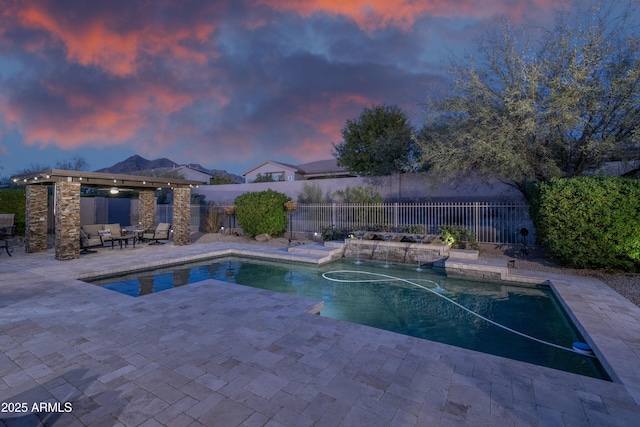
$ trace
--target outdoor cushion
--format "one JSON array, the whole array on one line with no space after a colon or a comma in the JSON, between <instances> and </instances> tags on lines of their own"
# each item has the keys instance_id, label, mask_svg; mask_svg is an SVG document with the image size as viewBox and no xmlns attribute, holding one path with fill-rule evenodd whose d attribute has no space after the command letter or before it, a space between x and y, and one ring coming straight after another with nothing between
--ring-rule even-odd
<instances>
[{"instance_id":1,"label":"outdoor cushion","mask_svg":"<svg viewBox=\"0 0 640 427\"><path fill-rule=\"evenodd\" d=\"M110 230L111 233L110 234L115 236L119 236L121 228L119 223L113 223L111 224L105 224L104 227L105 230Z\"/></svg>"},{"instance_id":2,"label":"outdoor cushion","mask_svg":"<svg viewBox=\"0 0 640 427\"><path fill-rule=\"evenodd\" d=\"M80 231L80 239L81 253L87 253L92 252L87 249L89 248L98 246L102 246L103 244L102 240L98 234L91 237L81 228Z\"/></svg>"},{"instance_id":3,"label":"outdoor cushion","mask_svg":"<svg viewBox=\"0 0 640 427\"><path fill-rule=\"evenodd\" d=\"M158 240L169 240L170 224L168 223L159 223L156 228L153 232L146 233L142 234L144 239L155 240L159 244Z\"/></svg>"},{"instance_id":4,"label":"outdoor cushion","mask_svg":"<svg viewBox=\"0 0 640 427\"><path fill-rule=\"evenodd\" d=\"M104 228L103 224L91 224L87 225L82 225L81 229L89 236L89 238L97 237L98 236L98 232L99 230L103 230Z\"/></svg>"}]
</instances>

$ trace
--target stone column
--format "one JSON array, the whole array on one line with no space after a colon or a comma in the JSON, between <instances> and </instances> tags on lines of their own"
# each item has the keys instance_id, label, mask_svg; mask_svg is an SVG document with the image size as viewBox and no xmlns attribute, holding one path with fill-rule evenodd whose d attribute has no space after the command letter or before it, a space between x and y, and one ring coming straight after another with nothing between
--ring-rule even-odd
<instances>
[{"instance_id":1,"label":"stone column","mask_svg":"<svg viewBox=\"0 0 640 427\"><path fill-rule=\"evenodd\" d=\"M174 245L188 245L190 242L190 196L191 188L174 188L173 193L173 201L174 205L173 210L173 239Z\"/></svg>"},{"instance_id":2,"label":"stone column","mask_svg":"<svg viewBox=\"0 0 640 427\"><path fill-rule=\"evenodd\" d=\"M66 260L75 259L80 257L80 193L81 183L59 181L55 183L55 204L54 208L55 218L55 259L60 260Z\"/></svg>"},{"instance_id":3,"label":"stone column","mask_svg":"<svg viewBox=\"0 0 640 427\"><path fill-rule=\"evenodd\" d=\"M27 253L45 252L47 248L48 190L48 186L42 185L27 185L26 190L26 218L25 249Z\"/></svg>"},{"instance_id":4,"label":"stone column","mask_svg":"<svg viewBox=\"0 0 640 427\"><path fill-rule=\"evenodd\" d=\"M150 229L154 227L155 223L155 196L154 191L144 190L139 192L139 220L141 223L141 228L146 229Z\"/></svg>"}]
</instances>

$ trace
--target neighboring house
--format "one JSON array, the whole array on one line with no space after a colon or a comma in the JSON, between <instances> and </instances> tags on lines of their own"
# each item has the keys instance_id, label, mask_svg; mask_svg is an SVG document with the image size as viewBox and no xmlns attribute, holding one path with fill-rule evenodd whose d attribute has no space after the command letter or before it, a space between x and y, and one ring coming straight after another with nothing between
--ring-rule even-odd
<instances>
[{"instance_id":1,"label":"neighboring house","mask_svg":"<svg viewBox=\"0 0 640 427\"><path fill-rule=\"evenodd\" d=\"M209 184L211 180L212 176L209 172L199 168L191 167L188 165L183 165L181 166L177 166L171 171L177 173L181 178L189 180L200 181L204 184Z\"/></svg>"},{"instance_id":2,"label":"neighboring house","mask_svg":"<svg viewBox=\"0 0 640 427\"><path fill-rule=\"evenodd\" d=\"M338 166L336 159L328 159L297 165L293 165L272 161L266 161L244 173L245 183L249 183L253 182L259 177L270 179L274 181L294 181L318 179L346 177L352 177L356 176L348 171L347 168Z\"/></svg>"}]
</instances>

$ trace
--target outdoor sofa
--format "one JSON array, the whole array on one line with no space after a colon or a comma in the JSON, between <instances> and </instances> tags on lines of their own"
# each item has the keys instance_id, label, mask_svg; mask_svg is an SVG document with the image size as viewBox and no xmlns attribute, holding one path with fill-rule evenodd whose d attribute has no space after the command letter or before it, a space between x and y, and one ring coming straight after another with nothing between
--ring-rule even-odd
<instances>
[{"instance_id":1,"label":"outdoor sofa","mask_svg":"<svg viewBox=\"0 0 640 427\"><path fill-rule=\"evenodd\" d=\"M113 246L112 236L120 236L120 232L121 228L119 223L114 223L112 224L96 224L82 225L80 230L81 248L81 253L90 253L89 248L99 247L103 247L106 242L111 242Z\"/></svg>"}]
</instances>

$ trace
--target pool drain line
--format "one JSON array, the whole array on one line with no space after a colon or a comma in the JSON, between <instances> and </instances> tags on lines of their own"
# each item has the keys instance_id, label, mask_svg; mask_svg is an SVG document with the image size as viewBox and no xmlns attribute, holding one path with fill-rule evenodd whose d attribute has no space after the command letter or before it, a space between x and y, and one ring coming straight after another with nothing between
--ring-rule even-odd
<instances>
[{"instance_id":1,"label":"pool drain line","mask_svg":"<svg viewBox=\"0 0 640 427\"><path fill-rule=\"evenodd\" d=\"M439 297L451 303L469 313L495 326L515 334L542 344L550 346L584 356L596 358L596 356L583 351L579 351L573 348L561 346L523 333L498 323L475 312L447 297L441 293L442 289L439 284L428 279L416 279L419 281L428 282L436 286L435 290L406 279L389 275L378 273L354 270L335 270L321 274L325 279L336 282L346 283L379 282L388 281L389 279L403 282L416 287L426 290ZM360 280L352 279L341 279L330 276L343 273L347 273L365 275L380 277L380 279L364 279Z\"/></svg>"}]
</instances>

